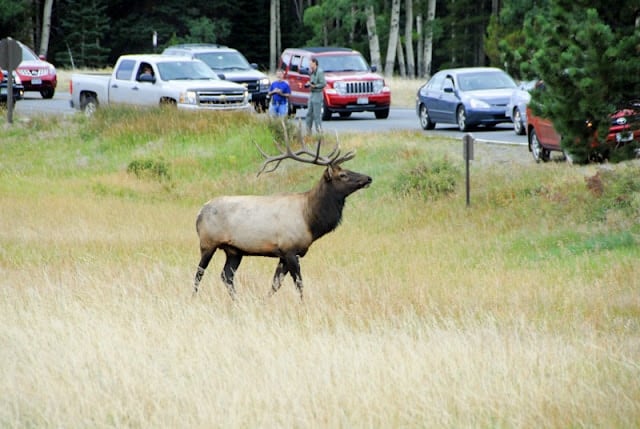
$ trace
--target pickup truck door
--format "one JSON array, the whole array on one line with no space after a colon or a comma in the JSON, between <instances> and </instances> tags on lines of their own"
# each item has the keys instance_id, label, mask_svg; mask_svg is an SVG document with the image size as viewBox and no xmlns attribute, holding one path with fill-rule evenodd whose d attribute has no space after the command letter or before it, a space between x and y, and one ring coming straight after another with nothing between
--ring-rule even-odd
<instances>
[{"instance_id":1,"label":"pickup truck door","mask_svg":"<svg viewBox=\"0 0 640 429\"><path fill-rule=\"evenodd\" d=\"M110 81L108 90L110 103L132 104L134 100L132 88L136 83L133 77L136 64L135 60L124 59L116 67Z\"/></svg>"},{"instance_id":2,"label":"pickup truck door","mask_svg":"<svg viewBox=\"0 0 640 429\"><path fill-rule=\"evenodd\" d=\"M137 80L138 74L139 66L135 60L126 59L121 61L117 66L109 86L109 99L111 103L126 104L145 105L152 106L159 105L159 99L154 82L141 82ZM154 72L157 77L157 71Z\"/></svg>"}]
</instances>

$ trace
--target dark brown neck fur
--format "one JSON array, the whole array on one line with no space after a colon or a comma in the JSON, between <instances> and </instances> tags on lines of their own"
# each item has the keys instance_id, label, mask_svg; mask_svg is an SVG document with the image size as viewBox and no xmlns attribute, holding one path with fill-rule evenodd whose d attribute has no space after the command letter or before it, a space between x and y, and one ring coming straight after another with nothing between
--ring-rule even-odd
<instances>
[{"instance_id":1,"label":"dark brown neck fur","mask_svg":"<svg viewBox=\"0 0 640 429\"><path fill-rule=\"evenodd\" d=\"M323 176L313 189L307 192L307 202L305 210L305 217L314 241L319 238L335 229L339 224L341 220L346 197L335 188L332 181L326 179L324 174Z\"/></svg>"}]
</instances>

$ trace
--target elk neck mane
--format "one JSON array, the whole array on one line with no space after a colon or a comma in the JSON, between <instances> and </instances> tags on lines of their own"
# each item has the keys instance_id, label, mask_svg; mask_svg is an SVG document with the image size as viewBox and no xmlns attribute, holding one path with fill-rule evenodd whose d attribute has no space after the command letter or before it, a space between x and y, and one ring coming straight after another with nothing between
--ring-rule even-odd
<instances>
[{"instance_id":1,"label":"elk neck mane","mask_svg":"<svg viewBox=\"0 0 640 429\"><path fill-rule=\"evenodd\" d=\"M346 199L346 195L341 194L333 185L331 180L327 179L328 171L326 170L321 179L311 190L307 191L307 200L304 215L313 238L315 240L332 231L340 224L342 217L342 213Z\"/></svg>"}]
</instances>

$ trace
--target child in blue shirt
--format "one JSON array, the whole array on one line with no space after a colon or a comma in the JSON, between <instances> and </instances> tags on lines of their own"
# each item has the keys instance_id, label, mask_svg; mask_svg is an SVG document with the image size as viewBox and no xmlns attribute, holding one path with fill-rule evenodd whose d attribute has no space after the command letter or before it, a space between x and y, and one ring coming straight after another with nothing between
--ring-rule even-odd
<instances>
[{"instance_id":1,"label":"child in blue shirt","mask_svg":"<svg viewBox=\"0 0 640 429\"><path fill-rule=\"evenodd\" d=\"M278 70L276 74L277 80L273 81L269 89L269 93L271 100L269 110L270 115L277 117L285 117L288 113L288 101L291 91L288 82L283 78L284 74L284 70Z\"/></svg>"}]
</instances>

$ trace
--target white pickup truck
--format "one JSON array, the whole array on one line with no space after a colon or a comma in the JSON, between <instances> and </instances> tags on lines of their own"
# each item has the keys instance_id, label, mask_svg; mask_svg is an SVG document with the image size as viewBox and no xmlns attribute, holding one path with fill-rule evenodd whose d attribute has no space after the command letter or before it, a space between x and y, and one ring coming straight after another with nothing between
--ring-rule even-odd
<instances>
[{"instance_id":1,"label":"white pickup truck","mask_svg":"<svg viewBox=\"0 0 640 429\"><path fill-rule=\"evenodd\" d=\"M252 111L254 107L249 103L247 87L221 79L203 61L177 56L147 54L145 55L123 55L118 59L111 75L99 74L72 74L70 82L71 107L79 109L90 115L100 106L112 104L124 104L144 106L175 105L178 109L201 110L241 110Z\"/></svg>"}]
</instances>

